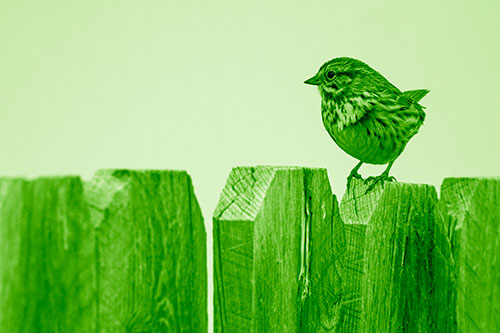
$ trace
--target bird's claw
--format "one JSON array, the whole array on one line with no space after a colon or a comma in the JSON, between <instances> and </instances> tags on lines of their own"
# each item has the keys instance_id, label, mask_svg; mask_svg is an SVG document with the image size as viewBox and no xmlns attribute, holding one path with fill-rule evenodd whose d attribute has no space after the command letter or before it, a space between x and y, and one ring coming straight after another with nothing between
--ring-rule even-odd
<instances>
[{"instance_id":1,"label":"bird's claw","mask_svg":"<svg viewBox=\"0 0 500 333\"><path fill-rule=\"evenodd\" d=\"M377 183L381 182L382 185L382 187L385 181L391 182L392 181L397 182L396 178L383 173L384 174L382 174L378 176L372 176L367 178L364 182L365 185L371 182L370 186L368 188L365 193L365 194L369 192L375 187Z\"/></svg>"},{"instance_id":2,"label":"bird's claw","mask_svg":"<svg viewBox=\"0 0 500 333\"><path fill-rule=\"evenodd\" d=\"M347 178L347 189L351 188L350 187L351 182L353 178L359 179L363 180L362 176L356 171L351 171L351 172Z\"/></svg>"}]
</instances>

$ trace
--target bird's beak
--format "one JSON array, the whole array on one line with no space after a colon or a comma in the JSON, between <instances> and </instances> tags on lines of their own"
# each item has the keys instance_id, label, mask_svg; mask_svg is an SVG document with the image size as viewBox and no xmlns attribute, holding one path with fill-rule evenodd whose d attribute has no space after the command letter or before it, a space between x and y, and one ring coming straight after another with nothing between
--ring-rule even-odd
<instances>
[{"instance_id":1,"label":"bird's beak","mask_svg":"<svg viewBox=\"0 0 500 333\"><path fill-rule=\"evenodd\" d=\"M315 85L319 85L320 83L320 81L318 76L316 73L316 75L312 77L305 81L303 82L306 84Z\"/></svg>"}]
</instances>

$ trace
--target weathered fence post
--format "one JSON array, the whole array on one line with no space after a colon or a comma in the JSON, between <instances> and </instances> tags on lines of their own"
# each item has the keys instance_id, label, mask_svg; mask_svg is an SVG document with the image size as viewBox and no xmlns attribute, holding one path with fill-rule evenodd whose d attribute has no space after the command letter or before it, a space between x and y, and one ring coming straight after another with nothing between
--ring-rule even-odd
<instances>
[{"instance_id":1,"label":"weathered fence post","mask_svg":"<svg viewBox=\"0 0 500 333\"><path fill-rule=\"evenodd\" d=\"M339 301L341 296L339 271L334 257L340 253L339 243L341 227L336 202L332 194L325 169L265 167L243 167L233 169L222 193L213 217L214 259L214 332L318 332L329 331L336 326Z\"/></svg>"},{"instance_id":2,"label":"weathered fence post","mask_svg":"<svg viewBox=\"0 0 500 333\"><path fill-rule=\"evenodd\" d=\"M339 332L384 332L413 331L420 332L433 331L433 309L434 305L432 268L433 233L435 218L436 191L432 186L400 183L385 183L383 188L379 185L367 193L367 186L358 180L353 180L352 186L346 193L340 205L340 214L343 220L346 244L343 274L343 291Z\"/></svg>"},{"instance_id":3,"label":"weathered fence post","mask_svg":"<svg viewBox=\"0 0 500 333\"><path fill-rule=\"evenodd\" d=\"M143 171L109 170L98 172L92 181L84 184L76 177L39 179L34 181L16 180L0 180L0 332L207 332L206 238L202 217L188 174L178 171Z\"/></svg>"},{"instance_id":4,"label":"weathered fence post","mask_svg":"<svg viewBox=\"0 0 500 333\"><path fill-rule=\"evenodd\" d=\"M450 263L454 267L452 277L454 296L456 307L454 313L458 332L500 332L500 178L495 179L479 178L446 178L441 187L441 198L450 244L453 259Z\"/></svg>"}]
</instances>

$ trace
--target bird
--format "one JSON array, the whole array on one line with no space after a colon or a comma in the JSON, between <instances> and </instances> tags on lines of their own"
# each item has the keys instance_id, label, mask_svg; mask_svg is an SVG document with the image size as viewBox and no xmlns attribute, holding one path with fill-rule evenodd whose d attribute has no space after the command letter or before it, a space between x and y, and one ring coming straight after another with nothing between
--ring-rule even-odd
<instances>
[{"instance_id":1,"label":"bird","mask_svg":"<svg viewBox=\"0 0 500 333\"><path fill-rule=\"evenodd\" d=\"M424 107L418 103L425 96L429 93L428 89L401 91L378 72L363 61L348 57L337 57L324 63L313 77L308 79L303 83L318 86L321 99L321 112L323 124L326 130L335 143L345 152L360 161L352 170L347 179L347 189L353 178L363 179L358 172L363 163L388 166L379 176L368 177L364 183L371 182L367 192L380 182L397 180L388 174L395 161L403 151L409 141L418 131L425 119Z\"/></svg>"}]
</instances>

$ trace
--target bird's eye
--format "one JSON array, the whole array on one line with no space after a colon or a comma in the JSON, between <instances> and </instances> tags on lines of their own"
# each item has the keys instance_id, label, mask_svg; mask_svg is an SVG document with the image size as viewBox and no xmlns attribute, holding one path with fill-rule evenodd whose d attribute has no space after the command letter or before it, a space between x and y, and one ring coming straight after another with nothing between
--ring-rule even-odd
<instances>
[{"instance_id":1,"label":"bird's eye","mask_svg":"<svg viewBox=\"0 0 500 333\"><path fill-rule=\"evenodd\" d=\"M335 76L335 72L331 71L328 71L326 74L327 78L329 79L333 79Z\"/></svg>"}]
</instances>

